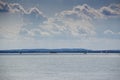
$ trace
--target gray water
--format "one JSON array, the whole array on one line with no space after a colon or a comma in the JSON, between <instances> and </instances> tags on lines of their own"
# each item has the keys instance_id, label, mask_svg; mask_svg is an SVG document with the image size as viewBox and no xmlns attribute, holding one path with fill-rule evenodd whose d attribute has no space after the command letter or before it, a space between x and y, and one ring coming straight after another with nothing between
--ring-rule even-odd
<instances>
[{"instance_id":1,"label":"gray water","mask_svg":"<svg viewBox=\"0 0 120 80\"><path fill-rule=\"evenodd\" d=\"M120 80L120 56L118 55L0 55L0 80Z\"/></svg>"}]
</instances>

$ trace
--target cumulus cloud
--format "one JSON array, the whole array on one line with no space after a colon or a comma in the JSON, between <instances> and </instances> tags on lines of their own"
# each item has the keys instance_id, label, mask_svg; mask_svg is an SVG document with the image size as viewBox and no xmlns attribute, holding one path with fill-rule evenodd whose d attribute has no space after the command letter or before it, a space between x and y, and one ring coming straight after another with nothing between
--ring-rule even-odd
<instances>
[{"instance_id":1,"label":"cumulus cloud","mask_svg":"<svg viewBox=\"0 0 120 80\"><path fill-rule=\"evenodd\" d=\"M47 24L47 25L45 24L44 26L51 31L49 31L51 35L52 34L54 33L58 34L61 34L65 36L65 35L72 36L76 36L82 38L88 36L93 36L95 33L95 28L94 30L95 26L91 23L93 23L93 19L102 19L116 16L120 16L119 11L120 11L120 7L119 4L112 4L108 6L99 8L99 9L92 8L86 4L82 4L84 5L79 5L72 8L74 9L62 11L61 13L57 13L55 17L57 18L55 18L50 21L46 22ZM103 33L107 34L109 33L112 34L116 34L113 31L109 30L108 30ZM112 13L108 15L103 12L103 10L105 11L109 11ZM44 30L45 32L45 29Z\"/></svg>"},{"instance_id":2,"label":"cumulus cloud","mask_svg":"<svg viewBox=\"0 0 120 80\"><path fill-rule=\"evenodd\" d=\"M25 10L22 5L21 5L17 3L8 3L1 1L0 2L0 12L5 12L14 13L27 14L32 14L36 15L37 13L37 17L39 15L44 15L42 16L46 17L38 8L34 7L29 9L30 10Z\"/></svg>"},{"instance_id":3,"label":"cumulus cloud","mask_svg":"<svg viewBox=\"0 0 120 80\"><path fill-rule=\"evenodd\" d=\"M61 13L57 13L56 16L57 17L54 21L54 23L56 23L60 25L61 26L63 27L58 27L63 29L59 32L65 33L63 34L66 35L64 34L71 36L76 36L81 38L85 37L92 36L95 34L94 28L94 24L93 26L91 18L94 12L96 12L95 16L96 15L97 17L97 11L90 7L86 4L85 4L81 6L77 6L70 10L62 11Z\"/></svg>"},{"instance_id":4,"label":"cumulus cloud","mask_svg":"<svg viewBox=\"0 0 120 80\"><path fill-rule=\"evenodd\" d=\"M26 13L26 12L22 6L20 4L16 3L10 4L12 3L5 3L7 2L0 1L0 12L4 12L17 13L17 12L22 13Z\"/></svg>"},{"instance_id":5,"label":"cumulus cloud","mask_svg":"<svg viewBox=\"0 0 120 80\"><path fill-rule=\"evenodd\" d=\"M46 28L50 30L51 31L47 31L51 34L55 33L58 34L62 34L63 36L63 33L65 37L65 35L74 36L80 37L93 36L95 33L95 28L94 30L95 26L93 24L93 19L98 19L109 18L109 16L113 16L112 17L116 16L120 16L119 14L120 8L119 4L116 4L112 5L114 4L104 7L102 7L98 9L92 8L86 4L82 4L84 5L79 5L72 8L74 9L62 11L61 13L57 13L55 17L57 18L55 18L50 21L46 22L47 24L44 25ZM105 11L109 10L108 11L112 10L113 12L109 15L104 14L103 10ZM114 34L115 33L109 30L108 30L104 32L105 34L110 33L110 34ZM117 15L112 15L113 13ZM105 10L103 9L106 8ZM45 29L44 30L45 32Z\"/></svg>"},{"instance_id":6,"label":"cumulus cloud","mask_svg":"<svg viewBox=\"0 0 120 80\"><path fill-rule=\"evenodd\" d=\"M33 37L36 36L40 36L39 24L40 25L42 25L45 20L46 22L47 18L38 8L34 7L34 8L29 9L27 13L25 14L23 14L23 19L24 25L23 25L21 30L20 33L21 34L24 36L24 35L28 35Z\"/></svg>"},{"instance_id":7,"label":"cumulus cloud","mask_svg":"<svg viewBox=\"0 0 120 80\"><path fill-rule=\"evenodd\" d=\"M10 11L10 7L9 4L8 4L4 2L0 1L0 12L9 12Z\"/></svg>"},{"instance_id":8,"label":"cumulus cloud","mask_svg":"<svg viewBox=\"0 0 120 80\"><path fill-rule=\"evenodd\" d=\"M56 13L58 14L54 17L56 18L48 18L48 20L43 23L43 24L39 26L39 30L40 28L39 32L41 35L41 36L43 35L50 36L54 37L52 36L59 37L65 37L63 38L68 37L77 37L81 38L91 36L95 34L94 28L89 18L87 18L89 17L83 14L84 13L80 14L76 12L78 11L75 11L73 8L72 10L64 11L60 12L62 13ZM43 33L45 34L42 34Z\"/></svg>"},{"instance_id":9,"label":"cumulus cloud","mask_svg":"<svg viewBox=\"0 0 120 80\"><path fill-rule=\"evenodd\" d=\"M112 5L102 7L101 9L100 7L100 12L104 15L108 17L113 16L120 16L120 4L110 4Z\"/></svg>"},{"instance_id":10,"label":"cumulus cloud","mask_svg":"<svg viewBox=\"0 0 120 80\"><path fill-rule=\"evenodd\" d=\"M10 8L9 12L10 11L12 13L18 13L27 14L27 10L26 12L25 10L21 5L17 3L12 3L14 4L9 4Z\"/></svg>"},{"instance_id":11,"label":"cumulus cloud","mask_svg":"<svg viewBox=\"0 0 120 80\"><path fill-rule=\"evenodd\" d=\"M0 1L0 12L5 13L5 12L15 14L20 14L21 17L23 21L22 25L19 32L20 35L34 37L53 37L72 37L84 38L85 37L94 36L96 32L95 31L95 26L93 24L93 19L98 19L109 18L111 16L120 16L120 4L110 4L112 5L102 7L98 9L93 8L86 4L76 6L69 10L65 10L61 12L56 14L55 17L51 18L46 17L38 8L34 7L27 10L24 9L24 7L17 3L8 3ZM110 30L108 30L104 32L106 34L111 33L109 34L113 34L115 33Z\"/></svg>"},{"instance_id":12,"label":"cumulus cloud","mask_svg":"<svg viewBox=\"0 0 120 80\"><path fill-rule=\"evenodd\" d=\"M63 38L70 37L77 37L82 38L90 36L93 36L95 34L94 27L91 21L91 16L84 14L86 13L81 13L77 11L74 7L72 10L61 11L63 12L57 14L54 18L46 18L43 14L42 16L42 12L41 12L36 8L31 8L28 12L28 13L24 15L23 19L26 21L23 21L28 23L28 24L24 26L20 33L21 34L33 37L59 37L59 38L63 37L61 38L65 37ZM82 11L84 7L86 9L89 10L91 9L88 5L79 6L79 9L80 7ZM78 7L78 6L76 7L77 9ZM89 9L87 8L89 7ZM89 12L91 11L87 11ZM33 18L34 16L34 20Z\"/></svg>"},{"instance_id":13,"label":"cumulus cloud","mask_svg":"<svg viewBox=\"0 0 120 80\"><path fill-rule=\"evenodd\" d=\"M67 18L74 18L75 20L78 19L82 19L80 18L88 20L94 19L98 18L97 19L105 18L109 18L107 17L114 16L112 17L116 16L120 16L120 4L112 4L108 6L104 6L98 9L93 8L87 5L88 4L82 4L84 5L79 5L74 7L72 10L68 10L61 12L60 16L62 17L63 16Z\"/></svg>"},{"instance_id":14,"label":"cumulus cloud","mask_svg":"<svg viewBox=\"0 0 120 80\"><path fill-rule=\"evenodd\" d=\"M37 33L36 32L34 29L38 28L40 24L42 24L46 19L47 21L47 18L38 8L34 7L27 10L24 9L20 4L16 3L8 3L0 1L0 12L3 13L9 13L5 15L7 15L11 16L11 14L14 19L16 17L17 19L18 17L15 16L19 16L19 21L20 20L22 19L22 23L18 25L20 25L21 26L19 30L21 30L19 32L21 36L22 33L23 36L29 34L33 35L33 32ZM13 21L15 20L11 18L10 17L11 21ZM13 26L10 25L11 29ZM10 23L8 22L7 21L6 19L6 22L7 23Z\"/></svg>"},{"instance_id":15,"label":"cumulus cloud","mask_svg":"<svg viewBox=\"0 0 120 80\"><path fill-rule=\"evenodd\" d=\"M8 3L1 1L0 2L0 12L4 12L15 13L29 13L26 11L25 10L21 5L17 3L14 3L10 4L12 3Z\"/></svg>"},{"instance_id":16,"label":"cumulus cloud","mask_svg":"<svg viewBox=\"0 0 120 80\"><path fill-rule=\"evenodd\" d=\"M96 10L90 7L86 4L82 5L79 5L74 7L73 9L64 11L63 10L60 14L56 14L61 17L71 18L75 20L85 19L86 20L90 20L92 16L93 18L95 14L96 16L95 12L98 12Z\"/></svg>"},{"instance_id":17,"label":"cumulus cloud","mask_svg":"<svg viewBox=\"0 0 120 80\"><path fill-rule=\"evenodd\" d=\"M26 23L28 21L30 23L35 23L36 24L41 23L47 19L47 18L38 8L34 7L34 8L29 9L27 13L25 14L23 14L23 19Z\"/></svg>"},{"instance_id":18,"label":"cumulus cloud","mask_svg":"<svg viewBox=\"0 0 120 80\"><path fill-rule=\"evenodd\" d=\"M63 38L68 37L77 37L82 38L94 35L95 34L93 25L88 21L82 20L78 20L74 21L74 19L66 19L65 17L61 18L57 17L59 18L53 19L48 19L48 21L44 22L44 23L41 27L40 25L40 29L44 32L48 32L50 36L51 35L54 36L58 37L56 36L61 37L65 37ZM45 27L42 27L43 26Z\"/></svg>"}]
</instances>

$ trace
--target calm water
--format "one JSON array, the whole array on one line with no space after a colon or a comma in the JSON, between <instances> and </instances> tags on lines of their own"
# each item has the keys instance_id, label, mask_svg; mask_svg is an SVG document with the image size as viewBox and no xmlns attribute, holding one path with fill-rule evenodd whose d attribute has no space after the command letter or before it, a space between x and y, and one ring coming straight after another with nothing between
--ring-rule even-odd
<instances>
[{"instance_id":1,"label":"calm water","mask_svg":"<svg viewBox=\"0 0 120 80\"><path fill-rule=\"evenodd\" d=\"M118 55L0 55L0 80L120 80L120 56Z\"/></svg>"}]
</instances>

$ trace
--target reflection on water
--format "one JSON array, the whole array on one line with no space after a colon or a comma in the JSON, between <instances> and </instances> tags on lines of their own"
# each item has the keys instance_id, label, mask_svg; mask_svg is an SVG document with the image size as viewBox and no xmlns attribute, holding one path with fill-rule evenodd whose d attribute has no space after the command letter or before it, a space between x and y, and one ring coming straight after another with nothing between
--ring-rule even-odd
<instances>
[{"instance_id":1,"label":"reflection on water","mask_svg":"<svg viewBox=\"0 0 120 80\"><path fill-rule=\"evenodd\" d=\"M72 79L77 80L119 80L120 78L120 56L118 55L0 55L0 79L3 80L74 80Z\"/></svg>"}]
</instances>

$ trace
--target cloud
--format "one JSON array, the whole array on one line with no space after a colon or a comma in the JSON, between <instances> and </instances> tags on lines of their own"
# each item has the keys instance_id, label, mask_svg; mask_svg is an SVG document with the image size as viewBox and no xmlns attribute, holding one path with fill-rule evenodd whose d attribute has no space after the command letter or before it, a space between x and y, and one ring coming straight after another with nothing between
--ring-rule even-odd
<instances>
[{"instance_id":1,"label":"cloud","mask_svg":"<svg viewBox=\"0 0 120 80\"><path fill-rule=\"evenodd\" d=\"M104 33L104 37L108 38L111 39L109 38L114 39L120 39L120 32L115 32L109 29L107 30L105 30Z\"/></svg>"},{"instance_id":2,"label":"cloud","mask_svg":"<svg viewBox=\"0 0 120 80\"><path fill-rule=\"evenodd\" d=\"M100 11L98 9L91 8L90 6L87 5L87 4L79 5L74 7L74 6L72 10L66 10L66 11L63 11L59 14L59 16L61 16L61 17L71 18L75 20L77 19L77 20L81 20L82 19L83 20L84 19L84 20L92 20L92 19L96 19L96 18L103 18L104 16L103 14L100 13ZM58 14L57 15L58 15Z\"/></svg>"},{"instance_id":3,"label":"cloud","mask_svg":"<svg viewBox=\"0 0 120 80\"><path fill-rule=\"evenodd\" d=\"M19 35L33 37L41 38L42 37L48 37L65 38L69 38L67 37L74 38L84 38L94 36L96 34L93 19L100 19L109 18L111 16L119 16L120 14L120 4L110 4L112 5L102 7L98 9L93 8L86 4L76 6L69 10L65 10L61 12L56 14L54 17L50 18L46 17L44 13L37 8L35 7L31 8L27 10L25 10L23 6L17 3L8 3L0 1L0 12L3 13L7 13L19 15L23 21L22 25L19 26L21 26L19 30ZM106 34L111 33L109 34L113 34L113 32L109 30L108 30L104 32Z\"/></svg>"},{"instance_id":4,"label":"cloud","mask_svg":"<svg viewBox=\"0 0 120 80\"><path fill-rule=\"evenodd\" d=\"M14 13L27 14L32 14L37 15L35 14L40 15L44 15L42 16L46 17L38 8L34 7L29 9L30 10L25 10L23 6L17 3L8 3L1 1L0 2L0 12L5 12Z\"/></svg>"},{"instance_id":5,"label":"cloud","mask_svg":"<svg viewBox=\"0 0 120 80\"><path fill-rule=\"evenodd\" d=\"M65 35L70 36L76 36L82 38L88 36L86 37L90 36L94 36L96 32L95 31L95 26L92 24L94 23L93 20L96 19L100 19L109 18L109 16L115 17L113 16L119 16L119 12L120 11L119 6L118 4L117 4L106 6L107 9L105 10L109 10L110 9L114 11L114 13L118 14L118 15L105 15L103 12L104 7L102 7L98 9L92 8L86 4L82 4L84 5L79 5L74 7L70 10L66 10L56 14L55 18L50 21L46 22L47 24L48 25L43 25L47 27L47 29L52 28L52 30L49 31L52 35L54 31L54 33L63 35L63 33L65 37ZM109 33L114 34L112 31L105 31L105 33ZM56 29L55 31L54 29L55 27Z\"/></svg>"},{"instance_id":6,"label":"cloud","mask_svg":"<svg viewBox=\"0 0 120 80\"><path fill-rule=\"evenodd\" d=\"M24 16L23 19L25 23L28 23L24 25L26 26L23 26L23 30L22 28L20 34L32 37L39 37L39 38L43 37L47 37L62 38L74 38L72 37L78 38L76 37L80 38L84 38L89 36L93 36L95 34L94 27L92 23L90 18L91 18L90 16L86 15L83 13L80 14L74 7L72 10L64 11L60 12L62 13L57 13L57 15L53 18L48 18L43 15L42 12L38 11L40 10L36 8L30 8L32 9L28 10L28 13L23 15ZM80 7L87 8L88 10L88 5L84 5ZM78 7L77 5L76 9Z\"/></svg>"},{"instance_id":7,"label":"cloud","mask_svg":"<svg viewBox=\"0 0 120 80\"><path fill-rule=\"evenodd\" d=\"M93 9L86 4L85 4L81 6L77 6L70 10L66 10L61 12L62 13L57 13L56 16L58 18L54 19L54 21L52 22L59 24L57 25L61 27L59 27L60 29L58 30L62 30L58 32L64 33L64 35L73 36L77 37L82 38L90 36L93 36L95 33L94 29L94 25L92 24L92 20L91 18L93 13L91 12L97 12L93 10L95 9ZM88 14L89 13L91 14Z\"/></svg>"},{"instance_id":8,"label":"cloud","mask_svg":"<svg viewBox=\"0 0 120 80\"><path fill-rule=\"evenodd\" d=\"M88 4L82 4L84 5L79 5L72 8L74 9L70 10L62 11L60 15L62 17L63 16L67 18L74 18L75 20L78 19L84 19L86 20L97 19L95 18L100 19L107 18L111 17L120 16L120 4L112 4L108 6L104 6L98 9L93 8L87 5Z\"/></svg>"},{"instance_id":9,"label":"cloud","mask_svg":"<svg viewBox=\"0 0 120 80\"><path fill-rule=\"evenodd\" d=\"M10 11L12 13L16 13L27 14L28 13L21 5L17 3L12 3L14 4L9 4L10 8L9 12Z\"/></svg>"},{"instance_id":10,"label":"cloud","mask_svg":"<svg viewBox=\"0 0 120 80\"><path fill-rule=\"evenodd\" d=\"M96 32L95 31L95 25L92 23L94 23L93 20L95 19L99 19L110 18L110 16L112 17L119 16L120 16L119 13L120 9L119 8L119 4L117 4L106 6L107 9L105 10L109 10L110 9L114 11L113 13L115 14L115 13L118 15L112 15L112 12L111 15L109 15L104 14L103 11L104 7L102 7L98 9L92 8L86 4L82 4L84 5L79 5L74 7L70 10L66 10L56 14L55 18L56 17L57 18L51 19L49 20L52 20L47 22L44 24L45 28L44 26L44 31L48 32L52 35L54 35L54 33L59 36L60 35L67 36L65 35L69 36L82 38L87 37L94 36ZM110 30L108 30L103 33L107 34L116 34ZM51 31L46 31L46 29L50 30Z\"/></svg>"},{"instance_id":11,"label":"cloud","mask_svg":"<svg viewBox=\"0 0 120 80\"><path fill-rule=\"evenodd\" d=\"M46 22L47 18L38 8L34 7L34 8L29 9L27 13L22 15L24 16L22 17L23 19L24 25L23 25L21 30L20 33L20 34L24 36L25 35L31 36L32 37L36 36L40 36L39 24L40 25L42 25L45 20Z\"/></svg>"},{"instance_id":12,"label":"cloud","mask_svg":"<svg viewBox=\"0 0 120 80\"><path fill-rule=\"evenodd\" d=\"M104 33L105 34L107 34L112 35L110 34L115 35L119 35L120 33L120 32L112 32L114 31L107 29L109 30L105 30Z\"/></svg>"},{"instance_id":13,"label":"cloud","mask_svg":"<svg viewBox=\"0 0 120 80\"><path fill-rule=\"evenodd\" d=\"M27 13L23 14L23 19L26 23L28 21L30 23L35 23L36 24L41 23L46 20L47 20L47 18L38 8L34 7L34 8L29 9Z\"/></svg>"},{"instance_id":14,"label":"cloud","mask_svg":"<svg viewBox=\"0 0 120 80\"><path fill-rule=\"evenodd\" d=\"M44 32L48 32L51 36L59 37L60 39L60 37L67 38L73 37L74 38L75 37L82 38L86 37L91 36L95 33L94 30L93 26L90 22L89 24L89 21L79 20L74 21L72 18L71 20L64 18L60 19L50 19L47 21L41 26L40 25L40 29ZM45 27L42 27L43 26Z\"/></svg>"},{"instance_id":15,"label":"cloud","mask_svg":"<svg viewBox=\"0 0 120 80\"><path fill-rule=\"evenodd\" d=\"M6 16L12 16L13 18L10 17L10 21L13 21L11 24L11 25L8 25L12 28L10 30L14 27L15 29L15 26L12 25L13 23L14 22L15 25L16 21L14 20L22 20L22 22L23 23L19 24L20 28L18 28L19 29L15 31L18 31L19 30L19 35L17 36L21 35L19 36L23 35L22 36L26 35L30 35L31 33L32 37L34 33L34 36L36 32L39 32L34 30L37 29L41 23L42 24L45 20L46 22L47 18L38 8L34 7L27 10L24 9L20 4L16 3L8 3L0 1L0 13L3 13L5 17ZM9 24L9 21L8 20L4 21L8 24ZM4 30L5 33L6 29L4 29L1 33L3 36L3 32ZM4 14L4 13L8 13L9 14ZM2 25L2 26L6 25L7 26L6 24ZM2 20L6 19L8 18L5 18ZM43 34L45 34L44 32ZM7 33L6 35L8 35ZM17 19L18 18L20 19ZM17 28L17 25L16 27Z\"/></svg>"},{"instance_id":16,"label":"cloud","mask_svg":"<svg viewBox=\"0 0 120 80\"><path fill-rule=\"evenodd\" d=\"M0 12L4 12L15 13L27 13L21 5L17 3L12 3L14 4L3 2L4 1L0 1Z\"/></svg>"},{"instance_id":17,"label":"cloud","mask_svg":"<svg viewBox=\"0 0 120 80\"><path fill-rule=\"evenodd\" d=\"M9 4L8 4L4 2L0 1L0 12L9 12L10 11L10 7Z\"/></svg>"},{"instance_id":18,"label":"cloud","mask_svg":"<svg viewBox=\"0 0 120 80\"><path fill-rule=\"evenodd\" d=\"M104 34L116 34L112 31L110 30L106 30L105 29Z\"/></svg>"},{"instance_id":19,"label":"cloud","mask_svg":"<svg viewBox=\"0 0 120 80\"><path fill-rule=\"evenodd\" d=\"M120 16L120 4L110 4L112 5L102 7L101 9L100 7L100 11L104 16L108 17L115 16Z\"/></svg>"},{"instance_id":20,"label":"cloud","mask_svg":"<svg viewBox=\"0 0 120 80\"><path fill-rule=\"evenodd\" d=\"M4 46L0 46L2 48L10 48L8 49L15 48L41 48L45 47L49 48L53 47L54 48L58 47L59 48L66 47L64 48L73 47L81 47L97 49L107 49L108 47L112 49L120 47L120 45L117 44L120 43L120 38L117 38L120 36L120 32L115 32L109 29L104 31L104 35L106 35L101 38L98 38L99 36L97 38L93 37L96 35L95 27L96 28L93 21L95 19L102 19L107 18L107 19L120 16L120 4L110 4L112 5L102 7L98 9L93 8L86 4L76 6L69 10L65 10L61 12L56 14L54 17L50 18L46 17L44 13L42 11L35 7L31 8L27 10L21 5L17 3L8 3L0 1L0 14L3 14L0 18L3 23L0 22L0 44ZM97 43L103 43L101 44L100 44L96 46ZM116 37L111 37L111 35L114 36ZM8 14L4 14L5 13L9 13ZM104 39L103 37L107 37ZM49 45L44 45L47 44Z\"/></svg>"}]
</instances>

